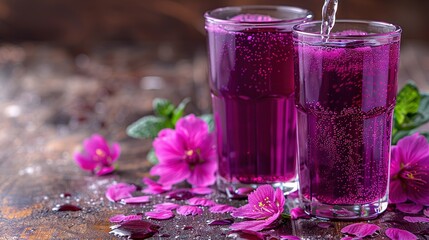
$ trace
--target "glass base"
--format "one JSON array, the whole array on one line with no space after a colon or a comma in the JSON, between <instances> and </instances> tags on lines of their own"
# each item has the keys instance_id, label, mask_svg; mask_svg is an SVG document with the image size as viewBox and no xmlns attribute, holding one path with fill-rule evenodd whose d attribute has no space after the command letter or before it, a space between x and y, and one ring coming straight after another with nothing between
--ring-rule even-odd
<instances>
[{"instance_id":1,"label":"glass base","mask_svg":"<svg viewBox=\"0 0 429 240\"><path fill-rule=\"evenodd\" d=\"M226 193L229 198L246 198L248 194L254 190L258 187L262 185L270 185L276 188L280 188L285 195L292 193L298 189L298 181L296 177L291 180L287 182L263 183L252 183L248 184L246 183L242 183L238 181L233 181L231 182L222 177L218 176L217 181L217 187L219 191Z\"/></svg>"},{"instance_id":2,"label":"glass base","mask_svg":"<svg viewBox=\"0 0 429 240\"><path fill-rule=\"evenodd\" d=\"M388 195L379 200L371 203L362 204L346 205L335 205L325 204L321 203L316 200L310 201L306 199L303 199L304 211L312 216L322 219L335 220L365 220L377 218L380 214L386 210L388 205Z\"/></svg>"}]
</instances>

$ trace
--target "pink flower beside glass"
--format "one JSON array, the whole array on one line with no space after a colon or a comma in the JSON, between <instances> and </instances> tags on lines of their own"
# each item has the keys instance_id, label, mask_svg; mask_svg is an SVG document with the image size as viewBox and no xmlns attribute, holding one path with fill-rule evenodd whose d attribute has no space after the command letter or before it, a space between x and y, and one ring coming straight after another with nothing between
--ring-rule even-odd
<instances>
[{"instance_id":1,"label":"pink flower beside glass","mask_svg":"<svg viewBox=\"0 0 429 240\"><path fill-rule=\"evenodd\" d=\"M285 199L282 191L278 187L275 191L270 185L264 185L259 187L253 192L249 194L248 199L248 204L233 211L231 215L234 217L238 217L247 218L252 220L235 223L231 225L231 229L236 230L245 230L260 231L264 229L270 228L279 218L284 209Z\"/></svg>"},{"instance_id":2,"label":"pink flower beside glass","mask_svg":"<svg viewBox=\"0 0 429 240\"><path fill-rule=\"evenodd\" d=\"M172 185L185 180L194 186L201 187L212 185L215 181L215 174L217 166L214 137L209 131L207 123L191 114L182 118L177 122L175 130L171 129L164 129L158 133L158 137L154 140L153 145L159 163L150 170L151 175L160 175L159 183L165 185Z\"/></svg>"},{"instance_id":3,"label":"pink flower beside glass","mask_svg":"<svg viewBox=\"0 0 429 240\"><path fill-rule=\"evenodd\" d=\"M120 147L118 143L113 143L109 146L106 140L100 135L94 134L89 138L85 139L83 143L84 148L84 152L76 152L74 155L74 159L78 166L84 170L93 172L98 176L105 175L113 172L115 168L113 164L118 160L120 153Z\"/></svg>"},{"instance_id":4,"label":"pink flower beside glass","mask_svg":"<svg viewBox=\"0 0 429 240\"><path fill-rule=\"evenodd\" d=\"M389 201L392 203L401 203L410 200L417 204L428 205L429 201L429 144L424 136L415 133L413 135L405 137L399 141L397 145L392 147L390 175L390 196Z\"/></svg>"}]
</instances>

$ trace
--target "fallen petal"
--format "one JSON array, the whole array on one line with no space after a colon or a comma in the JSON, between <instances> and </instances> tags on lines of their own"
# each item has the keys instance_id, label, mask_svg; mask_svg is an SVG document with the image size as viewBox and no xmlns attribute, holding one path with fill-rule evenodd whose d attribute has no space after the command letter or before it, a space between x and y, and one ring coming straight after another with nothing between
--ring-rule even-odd
<instances>
[{"instance_id":1,"label":"fallen petal","mask_svg":"<svg viewBox=\"0 0 429 240\"><path fill-rule=\"evenodd\" d=\"M327 229L332 226L332 224L328 222L321 222L317 223L317 226L321 228Z\"/></svg>"},{"instance_id":2,"label":"fallen petal","mask_svg":"<svg viewBox=\"0 0 429 240\"><path fill-rule=\"evenodd\" d=\"M155 225L149 222L142 220L133 220L109 227L113 230L109 232L109 233L119 237L126 237L129 239L145 239L151 237L156 233L157 233L160 226Z\"/></svg>"},{"instance_id":3,"label":"fallen petal","mask_svg":"<svg viewBox=\"0 0 429 240\"><path fill-rule=\"evenodd\" d=\"M142 180L147 186L143 191L144 193L151 194L158 194L163 193L167 191L171 190L172 186L170 185L163 185L152 180L152 179L146 177Z\"/></svg>"},{"instance_id":4,"label":"fallen petal","mask_svg":"<svg viewBox=\"0 0 429 240\"><path fill-rule=\"evenodd\" d=\"M293 220L301 218L308 219L311 217L306 213L305 212L302 208L296 207L298 208L294 208L290 210L290 215Z\"/></svg>"},{"instance_id":5,"label":"fallen petal","mask_svg":"<svg viewBox=\"0 0 429 240\"><path fill-rule=\"evenodd\" d=\"M423 212L426 217L429 217L429 208L428 208L423 211Z\"/></svg>"},{"instance_id":6,"label":"fallen petal","mask_svg":"<svg viewBox=\"0 0 429 240\"><path fill-rule=\"evenodd\" d=\"M119 214L121 215L116 215L110 218L109 221L113 223L118 223L127 221L136 220L141 220L142 218L142 216L140 215L131 215L125 216L127 215Z\"/></svg>"},{"instance_id":7,"label":"fallen petal","mask_svg":"<svg viewBox=\"0 0 429 240\"><path fill-rule=\"evenodd\" d=\"M196 206L204 206L208 207L216 205L216 204L213 200L205 198L195 197L193 197L187 201L188 203L188 204Z\"/></svg>"},{"instance_id":8,"label":"fallen petal","mask_svg":"<svg viewBox=\"0 0 429 240\"><path fill-rule=\"evenodd\" d=\"M403 219L409 222L414 223L429 223L429 218L425 217L419 217L405 216Z\"/></svg>"},{"instance_id":9,"label":"fallen petal","mask_svg":"<svg viewBox=\"0 0 429 240\"><path fill-rule=\"evenodd\" d=\"M117 184L116 184L109 186L105 194L107 199L113 202L126 198L128 198L132 197L131 193L135 191L136 191L136 186L127 184L125 183L119 183Z\"/></svg>"},{"instance_id":10,"label":"fallen petal","mask_svg":"<svg viewBox=\"0 0 429 240\"><path fill-rule=\"evenodd\" d=\"M150 197L148 196L137 196L139 197L134 197L123 199L121 201L122 204L133 204L146 203L150 202Z\"/></svg>"},{"instance_id":11,"label":"fallen petal","mask_svg":"<svg viewBox=\"0 0 429 240\"><path fill-rule=\"evenodd\" d=\"M295 191L287 195L287 198L291 199L295 199L299 197L299 192L297 191Z\"/></svg>"},{"instance_id":12,"label":"fallen petal","mask_svg":"<svg viewBox=\"0 0 429 240\"><path fill-rule=\"evenodd\" d=\"M108 166L110 167L104 167L102 168L97 172L96 173L97 176L101 176L106 175L111 173L116 169L112 166Z\"/></svg>"},{"instance_id":13,"label":"fallen petal","mask_svg":"<svg viewBox=\"0 0 429 240\"><path fill-rule=\"evenodd\" d=\"M235 192L236 194L241 195L247 195L254 191L256 189L249 187L241 187L243 188L238 188Z\"/></svg>"},{"instance_id":14,"label":"fallen petal","mask_svg":"<svg viewBox=\"0 0 429 240\"><path fill-rule=\"evenodd\" d=\"M172 191L165 197L169 199L182 200L186 200L194 197L195 195L195 194L186 189L179 189Z\"/></svg>"},{"instance_id":15,"label":"fallen petal","mask_svg":"<svg viewBox=\"0 0 429 240\"><path fill-rule=\"evenodd\" d=\"M154 210L156 211L145 212L145 216L147 216L149 218L159 220L164 220L169 219L173 217L174 217L174 213L170 210Z\"/></svg>"},{"instance_id":16,"label":"fallen petal","mask_svg":"<svg viewBox=\"0 0 429 240\"><path fill-rule=\"evenodd\" d=\"M195 187L190 190L190 191L195 194L201 195L205 195L210 194L214 191L213 190L212 188L204 187Z\"/></svg>"},{"instance_id":17,"label":"fallen petal","mask_svg":"<svg viewBox=\"0 0 429 240\"><path fill-rule=\"evenodd\" d=\"M209 210L212 213L229 213L235 210L237 208L235 207L223 204L217 204L210 207Z\"/></svg>"},{"instance_id":18,"label":"fallen petal","mask_svg":"<svg viewBox=\"0 0 429 240\"><path fill-rule=\"evenodd\" d=\"M232 231L228 233L227 237L233 239L246 239L259 240L263 240L265 239L264 235L258 232L247 230L240 230L236 231Z\"/></svg>"},{"instance_id":19,"label":"fallen petal","mask_svg":"<svg viewBox=\"0 0 429 240\"><path fill-rule=\"evenodd\" d=\"M214 220L208 221L208 225L214 226L225 225L232 225L230 224L234 223L234 219L230 218L226 219L224 219Z\"/></svg>"},{"instance_id":20,"label":"fallen petal","mask_svg":"<svg viewBox=\"0 0 429 240\"><path fill-rule=\"evenodd\" d=\"M408 231L396 228L387 228L385 232L386 236L393 240L416 240L417 238L415 235Z\"/></svg>"},{"instance_id":21,"label":"fallen petal","mask_svg":"<svg viewBox=\"0 0 429 240\"><path fill-rule=\"evenodd\" d=\"M180 205L174 203L170 203L166 202L168 203L162 203L154 205L154 209L157 210L173 210L177 209Z\"/></svg>"},{"instance_id":22,"label":"fallen petal","mask_svg":"<svg viewBox=\"0 0 429 240\"><path fill-rule=\"evenodd\" d=\"M298 237L293 235L280 235L281 240L299 240L302 239Z\"/></svg>"},{"instance_id":23,"label":"fallen petal","mask_svg":"<svg viewBox=\"0 0 429 240\"><path fill-rule=\"evenodd\" d=\"M404 213L412 214L416 214L420 212L423 208L423 205L412 203L400 203L396 205L396 208L400 211Z\"/></svg>"},{"instance_id":24,"label":"fallen petal","mask_svg":"<svg viewBox=\"0 0 429 240\"><path fill-rule=\"evenodd\" d=\"M377 231L380 230L380 227L374 224L362 223L356 223L347 226L341 229L341 232L344 233L353 235L357 237L364 237L369 236L373 234Z\"/></svg>"},{"instance_id":25,"label":"fallen petal","mask_svg":"<svg viewBox=\"0 0 429 240\"><path fill-rule=\"evenodd\" d=\"M181 206L175 211L181 215L187 216L190 215L198 215L202 214L202 209L196 206L191 206L183 205L185 206Z\"/></svg>"}]
</instances>

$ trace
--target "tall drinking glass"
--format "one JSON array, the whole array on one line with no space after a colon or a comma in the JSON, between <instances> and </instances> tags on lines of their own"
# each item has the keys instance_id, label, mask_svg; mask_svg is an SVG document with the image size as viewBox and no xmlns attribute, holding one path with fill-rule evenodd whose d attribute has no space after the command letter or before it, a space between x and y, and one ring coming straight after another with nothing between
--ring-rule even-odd
<instances>
[{"instance_id":1,"label":"tall drinking glass","mask_svg":"<svg viewBox=\"0 0 429 240\"><path fill-rule=\"evenodd\" d=\"M389 172L392 117L396 100L397 82L401 29L397 26L379 22L342 20L337 21L334 28L329 36L321 36L320 31L321 22L310 22L295 26L293 34L296 52L295 67L296 71L295 84L296 105L298 110L298 148L300 195L306 212L318 217L333 219L362 219L375 217L387 208L388 199Z\"/></svg>"},{"instance_id":2,"label":"tall drinking glass","mask_svg":"<svg viewBox=\"0 0 429 240\"><path fill-rule=\"evenodd\" d=\"M292 27L298 23L302 23L312 18L311 13L306 10L292 7L274 6L242 6L216 9L205 14L210 66L210 84L217 140L217 148L219 160L218 182L218 188L232 195L243 193L261 184L271 184L283 188L285 192L296 190L296 110L294 102L294 75Z\"/></svg>"}]
</instances>

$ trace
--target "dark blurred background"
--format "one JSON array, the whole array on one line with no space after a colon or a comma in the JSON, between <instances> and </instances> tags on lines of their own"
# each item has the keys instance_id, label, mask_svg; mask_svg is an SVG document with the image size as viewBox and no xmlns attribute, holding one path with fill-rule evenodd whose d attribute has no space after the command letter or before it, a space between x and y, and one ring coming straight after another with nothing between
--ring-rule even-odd
<instances>
[{"instance_id":1,"label":"dark blurred background","mask_svg":"<svg viewBox=\"0 0 429 240\"><path fill-rule=\"evenodd\" d=\"M208 70L203 13L208 10L229 5L290 5L310 9L314 14L316 19L320 19L323 0L185 0L0 0L0 110L8 117L15 119L25 112L30 119L35 119L36 113L41 123L56 127L68 127L73 130L89 129L125 137L124 128L140 117L152 113L152 100L157 97L168 98L176 104L186 97L193 99L186 111L198 114L210 112L210 95L208 87ZM389 22L403 26L403 39L401 49L401 65L398 78L400 86L411 79L424 91L429 91L429 0L339 0L338 18L375 20ZM10 136L18 133L8 133L4 136Z\"/></svg>"},{"instance_id":2,"label":"dark blurred background","mask_svg":"<svg viewBox=\"0 0 429 240\"><path fill-rule=\"evenodd\" d=\"M205 46L203 13L207 10L223 6L260 4L289 5L297 6L309 9L314 13L315 19L319 19L323 0L237 0L225 1L213 0L209 1L191 0L77 0L0 0L0 38L4 41L46 41L67 47L74 53L85 52L101 43L110 42L120 42L134 44L155 43L159 44L172 43L179 48L192 51L197 46ZM405 41L409 39L429 42L429 0L340 0L338 18L378 20L389 22L402 26L404 30L403 37Z\"/></svg>"}]
</instances>

